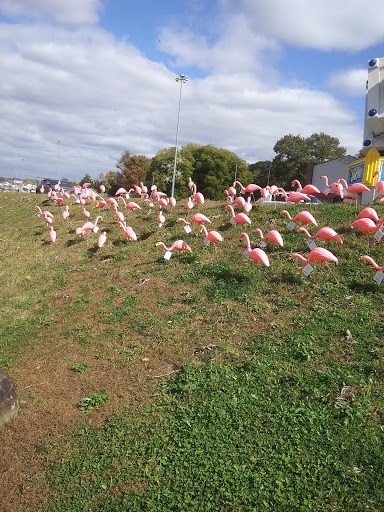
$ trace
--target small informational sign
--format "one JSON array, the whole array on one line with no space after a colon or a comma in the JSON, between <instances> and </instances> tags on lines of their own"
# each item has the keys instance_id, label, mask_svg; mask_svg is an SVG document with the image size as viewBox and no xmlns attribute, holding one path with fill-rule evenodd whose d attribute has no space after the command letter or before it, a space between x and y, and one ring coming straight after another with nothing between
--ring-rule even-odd
<instances>
[{"instance_id":1,"label":"small informational sign","mask_svg":"<svg viewBox=\"0 0 384 512\"><path fill-rule=\"evenodd\" d=\"M380 228L375 234L374 236L375 240L379 242L383 238L384 234L384 233Z\"/></svg>"},{"instance_id":2,"label":"small informational sign","mask_svg":"<svg viewBox=\"0 0 384 512\"><path fill-rule=\"evenodd\" d=\"M315 242L313 241L315 240L309 240L307 243L308 246L310 250L312 250L316 248L317 246Z\"/></svg>"},{"instance_id":3,"label":"small informational sign","mask_svg":"<svg viewBox=\"0 0 384 512\"><path fill-rule=\"evenodd\" d=\"M172 254L172 252L170 251L166 251L164 255L164 259L169 260L171 258Z\"/></svg>"},{"instance_id":4,"label":"small informational sign","mask_svg":"<svg viewBox=\"0 0 384 512\"><path fill-rule=\"evenodd\" d=\"M192 230L190 226L189 225L185 225L184 229L187 234L189 234Z\"/></svg>"},{"instance_id":5,"label":"small informational sign","mask_svg":"<svg viewBox=\"0 0 384 512\"><path fill-rule=\"evenodd\" d=\"M204 241L203 241L206 246L207 246L211 243L210 242L207 237L206 239L205 237Z\"/></svg>"},{"instance_id":6,"label":"small informational sign","mask_svg":"<svg viewBox=\"0 0 384 512\"><path fill-rule=\"evenodd\" d=\"M153 208L154 207L154 203L152 202L150 202L149 205L150 208Z\"/></svg>"},{"instance_id":7,"label":"small informational sign","mask_svg":"<svg viewBox=\"0 0 384 512\"><path fill-rule=\"evenodd\" d=\"M127 192L126 197L126 199L130 199L130 196Z\"/></svg>"},{"instance_id":8,"label":"small informational sign","mask_svg":"<svg viewBox=\"0 0 384 512\"><path fill-rule=\"evenodd\" d=\"M162 223L158 223L158 227L161 228L163 224Z\"/></svg>"},{"instance_id":9,"label":"small informational sign","mask_svg":"<svg viewBox=\"0 0 384 512\"><path fill-rule=\"evenodd\" d=\"M331 191L331 189L327 187L325 188L323 193L326 195L328 195Z\"/></svg>"},{"instance_id":10,"label":"small informational sign","mask_svg":"<svg viewBox=\"0 0 384 512\"><path fill-rule=\"evenodd\" d=\"M295 223L291 221L292 222L289 222L288 226L287 226L290 231L291 229L291 231L295 228L296 224L297 223Z\"/></svg>"},{"instance_id":11,"label":"small informational sign","mask_svg":"<svg viewBox=\"0 0 384 512\"><path fill-rule=\"evenodd\" d=\"M231 225L235 224L235 222L236 222L234 218L232 217L229 222L230 222Z\"/></svg>"},{"instance_id":12,"label":"small informational sign","mask_svg":"<svg viewBox=\"0 0 384 512\"><path fill-rule=\"evenodd\" d=\"M384 278L384 272L382 271L378 271L375 275L373 279L376 283L381 284Z\"/></svg>"},{"instance_id":13,"label":"small informational sign","mask_svg":"<svg viewBox=\"0 0 384 512\"><path fill-rule=\"evenodd\" d=\"M268 246L266 244L263 240L259 243L259 247L263 249L264 249Z\"/></svg>"},{"instance_id":14,"label":"small informational sign","mask_svg":"<svg viewBox=\"0 0 384 512\"><path fill-rule=\"evenodd\" d=\"M302 272L306 277L313 271L313 267L309 264L308 264L303 268Z\"/></svg>"},{"instance_id":15,"label":"small informational sign","mask_svg":"<svg viewBox=\"0 0 384 512\"><path fill-rule=\"evenodd\" d=\"M97 233L99 231L99 227L97 226L95 226L93 230L94 233Z\"/></svg>"},{"instance_id":16,"label":"small informational sign","mask_svg":"<svg viewBox=\"0 0 384 512\"><path fill-rule=\"evenodd\" d=\"M249 254L247 248L243 253L244 257L248 259L249 259Z\"/></svg>"}]
</instances>

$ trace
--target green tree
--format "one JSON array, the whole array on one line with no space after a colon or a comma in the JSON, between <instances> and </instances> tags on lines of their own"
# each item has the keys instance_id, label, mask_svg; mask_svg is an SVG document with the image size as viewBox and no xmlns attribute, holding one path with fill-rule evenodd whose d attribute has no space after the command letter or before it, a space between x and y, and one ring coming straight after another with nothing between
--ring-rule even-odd
<instances>
[{"instance_id":1,"label":"green tree","mask_svg":"<svg viewBox=\"0 0 384 512\"><path fill-rule=\"evenodd\" d=\"M93 182L91 177L87 172L82 179L80 181L80 185L83 185L85 183L90 183L92 187L93 186Z\"/></svg>"},{"instance_id":2,"label":"green tree","mask_svg":"<svg viewBox=\"0 0 384 512\"><path fill-rule=\"evenodd\" d=\"M169 195L171 194L175 154L175 147L169 147L158 151L156 155L152 159L150 168L147 174L147 182L154 183L162 191ZM175 180L175 197L186 197L191 193L187 185L189 176L192 176L194 161L190 145L182 147L177 153Z\"/></svg>"},{"instance_id":3,"label":"green tree","mask_svg":"<svg viewBox=\"0 0 384 512\"><path fill-rule=\"evenodd\" d=\"M248 184L251 180L252 176L245 161L239 158L236 154L221 148L219 149L210 144L194 149L195 167L193 174L193 181L196 183L198 191L202 192L207 198L219 200L224 198L223 192L225 188L231 186L235 179L235 174L238 181Z\"/></svg>"},{"instance_id":4,"label":"green tree","mask_svg":"<svg viewBox=\"0 0 384 512\"><path fill-rule=\"evenodd\" d=\"M150 168L151 160L147 157L143 155L133 155L129 150L125 150L122 154L120 159L116 165L120 172L116 178L119 186L126 188L128 190L134 186L132 185L138 185L140 181L144 181L147 174Z\"/></svg>"},{"instance_id":5,"label":"green tree","mask_svg":"<svg viewBox=\"0 0 384 512\"><path fill-rule=\"evenodd\" d=\"M287 135L278 140L273 149L277 154L272 161L270 182L289 189L293 180L298 178L303 184L305 181L307 165L312 162L316 164L323 163L328 161L342 158L346 153L346 149L340 146L340 142L338 138L332 137L324 133L316 133L306 138L296 135Z\"/></svg>"}]
</instances>

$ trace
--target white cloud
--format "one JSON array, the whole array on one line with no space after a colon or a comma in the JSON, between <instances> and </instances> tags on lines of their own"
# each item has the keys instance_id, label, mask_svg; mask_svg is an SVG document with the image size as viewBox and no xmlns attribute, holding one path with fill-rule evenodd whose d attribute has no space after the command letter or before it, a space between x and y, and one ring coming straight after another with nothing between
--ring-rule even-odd
<instances>
[{"instance_id":1,"label":"white cloud","mask_svg":"<svg viewBox=\"0 0 384 512\"><path fill-rule=\"evenodd\" d=\"M138 154L153 156L158 150L174 145L176 128L179 87L174 74L164 64L151 61L137 49L124 41L118 41L109 33L94 26L77 30L40 23L31 25L13 24L0 24L0 117L0 175L12 175L15 167L21 167L25 176L55 175L57 163L57 139L61 138L60 155L60 174L79 179L87 172L94 176L113 169L123 150L129 149ZM299 86L281 88L274 58L267 67L263 66L266 56L278 58L280 47L267 35L255 35L246 19L240 15L233 18L219 38L193 37L190 32L179 33L164 28L161 39L164 49L186 66L200 66L207 70L207 77L197 80L191 79L183 86L179 133L179 145L194 142L222 147L233 151L249 162L273 157L273 145L281 137L290 133L308 136L315 132L325 132L337 137L350 153L356 153L361 146L361 128L347 106L337 101L329 94Z\"/></svg>"},{"instance_id":2,"label":"white cloud","mask_svg":"<svg viewBox=\"0 0 384 512\"><path fill-rule=\"evenodd\" d=\"M27 18L40 19L50 19L60 24L71 25L95 24L98 20L98 12L101 8L101 4L100 0L0 0L0 13L12 19L23 19Z\"/></svg>"},{"instance_id":3,"label":"white cloud","mask_svg":"<svg viewBox=\"0 0 384 512\"><path fill-rule=\"evenodd\" d=\"M225 8L228 16L242 11L249 21L255 33L267 34L279 41L298 47L325 50L336 50L355 51L364 49L383 42L384 38L382 23L384 16L384 3L377 1L370 4L365 3L360 0L350 0L346 2L331 0L314 1L302 0L240 0L222 0L222 4Z\"/></svg>"},{"instance_id":4,"label":"white cloud","mask_svg":"<svg viewBox=\"0 0 384 512\"><path fill-rule=\"evenodd\" d=\"M366 89L367 73L367 69L352 69L344 71L337 73L332 73L328 81L328 85L333 88L339 91L348 96L361 96L365 94Z\"/></svg>"}]
</instances>

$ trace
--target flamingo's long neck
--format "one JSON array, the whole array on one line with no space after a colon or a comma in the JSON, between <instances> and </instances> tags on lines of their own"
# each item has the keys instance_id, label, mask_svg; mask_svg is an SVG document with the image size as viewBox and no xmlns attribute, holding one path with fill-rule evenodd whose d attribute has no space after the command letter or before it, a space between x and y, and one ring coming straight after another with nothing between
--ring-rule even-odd
<instances>
[{"instance_id":1,"label":"flamingo's long neck","mask_svg":"<svg viewBox=\"0 0 384 512\"><path fill-rule=\"evenodd\" d=\"M311 235L306 228L299 228L300 233L301 232L304 232L308 238L313 239L316 237L312 236Z\"/></svg>"},{"instance_id":2,"label":"flamingo's long neck","mask_svg":"<svg viewBox=\"0 0 384 512\"><path fill-rule=\"evenodd\" d=\"M294 253L292 257L294 258L298 258L304 262L307 263L310 261L308 260L300 254L298 253Z\"/></svg>"},{"instance_id":3,"label":"flamingo's long neck","mask_svg":"<svg viewBox=\"0 0 384 512\"><path fill-rule=\"evenodd\" d=\"M325 185L328 189L329 187L328 178L329 177L325 176L320 177L323 178L325 181Z\"/></svg>"},{"instance_id":4,"label":"flamingo's long neck","mask_svg":"<svg viewBox=\"0 0 384 512\"><path fill-rule=\"evenodd\" d=\"M286 191L282 188L279 187L278 189L279 193L280 191L281 193L286 200L288 197Z\"/></svg>"},{"instance_id":5,"label":"flamingo's long neck","mask_svg":"<svg viewBox=\"0 0 384 512\"><path fill-rule=\"evenodd\" d=\"M380 230L384 223L384 215L380 220L378 224L377 225L377 231Z\"/></svg>"},{"instance_id":6,"label":"flamingo's long neck","mask_svg":"<svg viewBox=\"0 0 384 512\"><path fill-rule=\"evenodd\" d=\"M208 232L206 228L203 224L200 224L199 229L199 231L203 231L206 237L208 236Z\"/></svg>"},{"instance_id":7,"label":"flamingo's long neck","mask_svg":"<svg viewBox=\"0 0 384 512\"><path fill-rule=\"evenodd\" d=\"M231 211L232 217L233 219L235 215L233 207L230 205L229 205L225 208L228 209Z\"/></svg>"},{"instance_id":8,"label":"flamingo's long neck","mask_svg":"<svg viewBox=\"0 0 384 512\"><path fill-rule=\"evenodd\" d=\"M346 190L347 192L349 189L348 185L345 179L339 179L338 182L343 184L343 186Z\"/></svg>"},{"instance_id":9,"label":"flamingo's long neck","mask_svg":"<svg viewBox=\"0 0 384 512\"><path fill-rule=\"evenodd\" d=\"M265 236L264 238L263 233L261 229L257 228L255 231L255 232L260 234L260 236L261 240L265 240Z\"/></svg>"},{"instance_id":10,"label":"flamingo's long neck","mask_svg":"<svg viewBox=\"0 0 384 512\"><path fill-rule=\"evenodd\" d=\"M170 251L172 250L172 246L171 248L167 248L165 244L162 242L158 242L158 246L159 245L165 249L165 250L169 252Z\"/></svg>"},{"instance_id":11,"label":"flamingo's long neck","mask_svg":"<svg viewBox=\"0 0 384 512\"><path fill-rule=\"evenodd\" d=\"M252 250L251 249L250 241L249 237L247 233L242 233L241 236L241 238L245 238L247 246L247 248L248 252Z\"/></svg>"},{"instance_id":12,"label":"flamingo's long neck","mask_svg":"<svg viewBox=\"0 0 384 512\"><path fill-rule=\"evenodd\" d=\"M291 221L293 220L291 216L288 211L284 210L281 212L281 213L286 215L290 222Z\"/></svg>"},{"instance_id":13,"label":"flamingo's long neck","mask_svg":"<svg viewBox=\"0 0 384 512\"><path fill-rule=\"evenodd\" d=\"M233 184L234 187L237 183L239 185L242 191L245 191L245 187L238 181L235 181Z\"/></svg>"},{"instance_id":14,"label":"flamingo's long neck","mask_svg":"<svg viewBox=\"0 0 384 512\"><path fill-rule=\"evenodd\" d=\"M295 179L292 183L292 187L295 184L297 184L298 188L299 193L302 189L302 187L300 181L296 180Z\"/></svg>"}]
</instances>

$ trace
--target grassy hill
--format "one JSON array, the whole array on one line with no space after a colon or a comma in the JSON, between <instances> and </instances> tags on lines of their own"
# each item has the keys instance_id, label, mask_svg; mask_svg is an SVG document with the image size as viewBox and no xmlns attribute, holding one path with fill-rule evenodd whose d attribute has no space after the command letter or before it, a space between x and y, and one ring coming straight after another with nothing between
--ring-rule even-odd
<instances>
[{"instance_id":1,"label":"grassy hill","mask_svg":"<svg viewBox=\"0 0 384 512\"><path fill-rule=\"evenodd\" d=\"M137 241L127 241L111 210L104 211L100 231L107 232L107 243L98 250L98 234L90 232L81 240L74 230L85 222L79 205L70 205L70 219L62 219L62 208L55 207L43 196L0 193L1 289L0 366L10 373L19 391L20 411L16 419L2 427L0 504L6 510L39 510L262 511L380 511L384 504L383 386L383 286L374 282L375 268L360 259L365 253L384 265L383 243L348 227L362 208L348 205L316 205L310 210L319 224L308 228L313 235L322 226L334 227L345 243L315 241L335 254L339 264L317 265L307 278L301 271L305 264L291 258L294 251L309 255L305 234L289 230L286 216L280 214L281 205L254 206L250 216L253 225L231 226L224 202L207 202L197 210L212 219L209 227L222 233L224 243L206 247L195 223L189 235L176 220L188 215L182 204L166 213L165 225L157 227L155 210L139 200L142 210L122 210L128 223L137 233ZM260 243L254 229L278 229L284 238L284 248L267 246L270 268L245 258L240 232L248 232L253 248ZM164 259L164 250L155 245L159 240L170 246L177 238L187 241L193 253L174 253L169 261ZM53 245L43 219L37 216L36 205L53 213L57 240ZM304 207L289 206L292 217ZM99 210L88 203L93 220ZM384 215L384 206L375 207L380 217Z\"/></svg>"}]
</instances>

